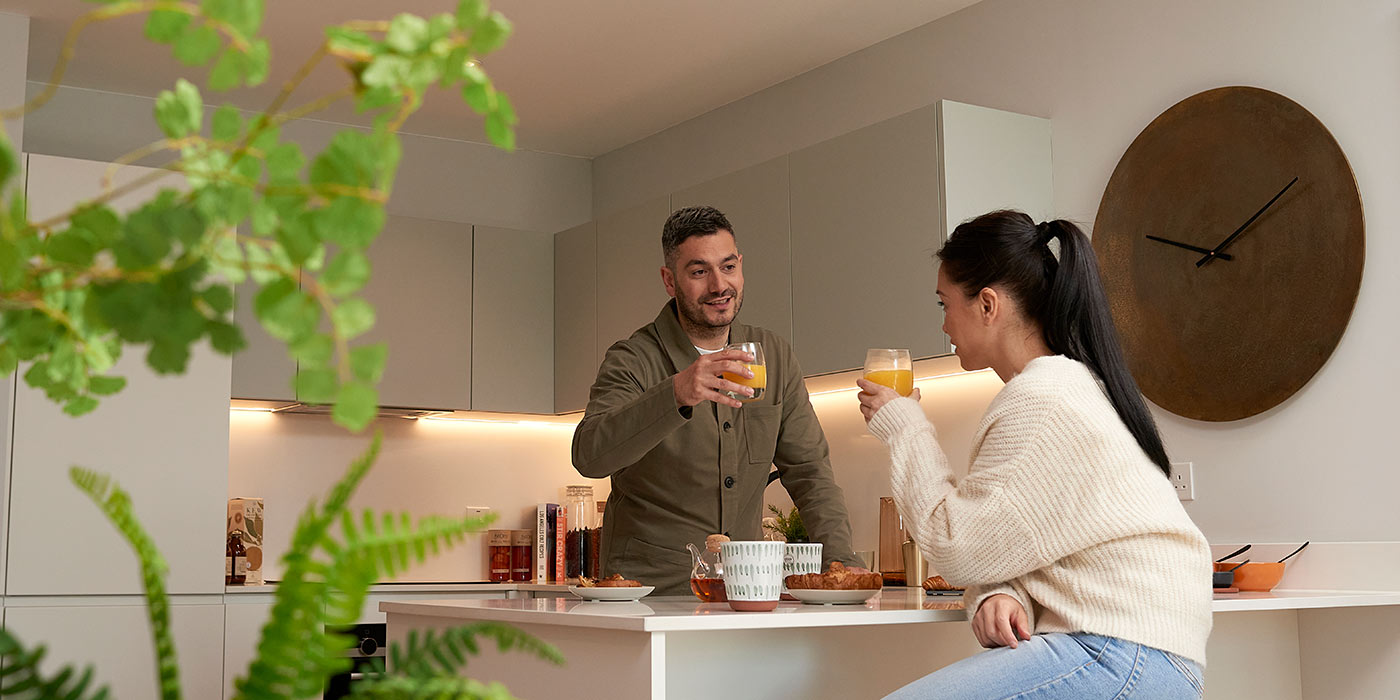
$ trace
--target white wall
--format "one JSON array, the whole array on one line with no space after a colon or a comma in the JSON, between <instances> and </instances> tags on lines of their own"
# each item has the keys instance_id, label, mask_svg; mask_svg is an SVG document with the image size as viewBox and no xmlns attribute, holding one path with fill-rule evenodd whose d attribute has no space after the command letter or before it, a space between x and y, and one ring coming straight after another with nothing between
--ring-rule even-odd
<instances>
[{"instance_id":1,"label":"white wall","mask_svg":"<svg viewBox=\"0 0 1400 700\"><path fill-rule=\"evenodd\" d=\"M380 457L351 502L352 509L407 511L416 516L434 515L461 516L468 505L496 508L501 518L491 527L509 529L532 529L536 502L561 502L563 485L591 483L597 500L606 500L609 482L581 478L570 464L571 426L425 421L385 418L371 426L385 431ZM352 437L325 416L232 412L230 420L229 495L264 498L266 579L276 579L297 518L310 500L322 501L329 488L370 444L370 432ZM397 577L404 581L456 581L485 579L483 535L473 535L467 543Z\"/></svg>"},{"instance_id":2,"label":"white wall","mask_svg":"<svg viewBox=\"0 0 1400 700\"><path fill-rule=\"evenodd\" d=\"M485 144L403 133L403 157L387 209L390 214L499 227L551 234L591 219L591 167L588 159L520 150L510 154ZM27 151L109 162L135 149L163 138L153 119L153 98L62 86L48 104L29 118ZM283 126L284 136L301 144L309 159L346 125L304 118ZM32 95L43 89L42 83L30 82L27 90ZM221 95L212 92L204 97L216 106ZM94 128L93 115L101 115L101 128ZM212 115L214 106L208 106L205 117ZM405 126L411 131L412 119Z\"/></svg>"},{"instance_id":3,"label":"white wall","mask_svg":"<svg viewBox=\"0 0 1400 700\"><path fill-rule=\"evenodd\" d=\"M1251 83L1299 100L1331 129L1352 163L1367 211L1369 262L1351 323L1332 359L1298 394L1265 415L1233 423L1208 425L1157 412L1173 460L1193 460L1197 500L1187 510L1213 541L1392 540L1400 538L1400 475L1391 438L1395 412L1389 397L1400 388L1400 371L1392 351L1400 342L1393 300L1400 297L1400 241L1395 232L1400 206L1393 194L1400 186L1400 134L1393 115L1400 113L1400 5L1393 1L1358 0L1342 3L1265 0L1135 0L987 0L963 10L594 160L594 209L598 215L750 165L944 98L1052 118L1058 215L1091 224L1104 186L1124 149L1154 116L1190 94L1221 85ZM852 449L836 467L850 493L853 484L882 483L886 461L876 450ZM819 409L838 458L846 445L860 445L862 426ZM990 395L967 396L949 415L982 412ZM858 521L867 495L851 506Z\"/></svg>"}]
</instances>

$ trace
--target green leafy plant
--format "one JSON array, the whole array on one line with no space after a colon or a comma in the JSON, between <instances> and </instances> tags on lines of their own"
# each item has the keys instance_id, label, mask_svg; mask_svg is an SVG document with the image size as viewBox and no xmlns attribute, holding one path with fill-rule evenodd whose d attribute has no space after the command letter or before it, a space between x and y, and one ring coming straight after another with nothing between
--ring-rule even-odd
<instances>
[{"instance_id":1,"label":"green leafy plant","mask_svg":"<svg viewBox=\"0 0 1400 700\"><path fill-rule=\"evenodd\" d=\"M101 194L56 217L31 222L22 188L10 188L19 166L9 140L0 136L0 190L13 192L0 206L0 377L27 365L23 378L76 417L96 409L101 398L123 390L125 379L109 373L125 347L144 347L146 363L159 373L184 373L194 344L201 341L228 355L245 346L241 330L231 320L234 283L257 284L254 310L264 329L285 343L299 366L293 384L299 399L333 405L333 420L357 433L372 421L387 350L383 344L351 346L375 321L373 307L357 295L372 273L366 251L382 228L401 149L396 132L432 87L455 90L483 118L486 134L499 148L513 149L516 116L507 95L497 91L476 59L502 46L511 24L482 0L459 0L455 11L426 18L402 13L387 21L351 22L334 27L264 112L246 120L231 104L217 109L204 130L204 95L184 79L157 97L154 117L165 137L121 158L108 169ZM235 685L239 699L317 698L328 676L348 669L351 638L335 630L356 621L372 583L461 541L494 518L411 518L406 514L351 513L347 502L374 462L382 438L378 434L321 503L309 503L297 521L270 619L262 631L256 658ZM147 38L170 46L175 59L190 66L210 66L206 84L215 91L264 82L272 55L260 33L265 0L88 0L98 5L71 27L49 85L28 104L0 112L0 120L31 112L53 97L85 26L117 17L145 14ZM409 639L405 648L392 647L393 670L362 681L351 690L354 698L510 698L499 684L484 684L459 676L482 639L562 664L554 648L507 626L481 623ZM165 586L167 565L132 511L132 496L99 472L73 466L70 480L93 500L133 549L140 563L162 700L178 700L181 691ZM92 687L93 669L41 673L44 646L29 646L0 628L0 696L37 700L106 698L107 690ZM347 128L314 156L281 137L280 125L348 98L375 118L368 133ZM324 60L339 63L348 79L344 89L288 109L295 88ZM113 198L174 175L184 179L125 215L111 207ZM166 159L154 173L117 186L112 179L123 165L163 154Z\"/></svg>"},{"instance_id":2,"label":"green leafy plant","mask_svg":"<svg viewBox=\"0 0 1400 700\"><path fill-rule=\"evenodd\" d=\"M810 539L797 507L795 505L787 515L776 506L768 503L767 508L774 515L764 519L763 527L788 543L809 543Z\"/></svg>"}]
</instances>

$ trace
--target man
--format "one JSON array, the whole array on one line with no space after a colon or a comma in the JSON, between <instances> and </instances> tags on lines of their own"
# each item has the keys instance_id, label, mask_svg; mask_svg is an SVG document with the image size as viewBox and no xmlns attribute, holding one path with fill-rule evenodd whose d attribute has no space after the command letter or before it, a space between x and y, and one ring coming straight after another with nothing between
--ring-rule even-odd
<instances>
[{"instance_id":1,"label":"man","mask_svg":"<svg viewBox=\"0 0 1400 700\"><path fill-rule=\"evenodd\" d=\"M613 479L603 525L602 570L656 586L661 595L685 594L692 562L686 543L702 544L708 534L726 533L736 540L760 539L764 492L771 466L775 464L814 541L823 543L823 560L860 566L852 550L850 528L842 491L834 482L824 435L809 401L795 355L787 341L768 330L735 322L743 301L742 262L729 221L713 207L690 207L673 212L663 227L661 280L672 298L654 320L608 350L593 386L585 415L574 434L573 464L584 477ZM759 399L742 403L723 392L752 396L753 390L721 378L723 371L752 378L745 364L754 358L737 350L724 350L727 343L759 341L766 356L767 388Z\"/></svg>"}]
</instances>

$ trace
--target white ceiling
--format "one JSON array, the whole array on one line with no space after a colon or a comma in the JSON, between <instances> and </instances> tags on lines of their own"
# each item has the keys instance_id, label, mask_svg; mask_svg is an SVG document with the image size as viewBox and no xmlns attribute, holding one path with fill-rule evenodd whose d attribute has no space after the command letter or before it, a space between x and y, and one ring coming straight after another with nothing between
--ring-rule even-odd
<instances>
[{"instance_id":1,"label":"white ceiling","mask_svg":"<svg viewBox=\"0 0 1400 700\"><path fill-rule=\"evenodd\" d=\"M515 32L505 47L484 61L497 86L510 95L520 115L519 145L532 150L593 158L970 5L977 0L592 0L496 0L493 5L515 24ZM271 79L258 89L205 97L210 102L232 101L244 108L261 108L310 53L327 25L353 19L386 19L399 10L425 15L453 11L455 0L268 0L264 30L274 52ZM172 59L166 48L141 39L142 18L130 17L91 26L82 34L76 58L62 82L66 85L153 97L188 69ZM47 81L70 21L96 6L76 0L0 0L0 10L31 17L29 80ZM455 94L439 92L404 126L407 132L483 142L480 122ZM328 65L318 70L297 94L308 100L345 86L341 70ZM365 123L345 105L319 115L336 122Z\"/></svg>"}]
</instances>

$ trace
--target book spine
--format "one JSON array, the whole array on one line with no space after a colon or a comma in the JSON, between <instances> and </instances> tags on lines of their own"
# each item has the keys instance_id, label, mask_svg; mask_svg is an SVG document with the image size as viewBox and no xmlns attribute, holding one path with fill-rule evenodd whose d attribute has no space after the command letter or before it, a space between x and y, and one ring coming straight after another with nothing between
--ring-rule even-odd
<instances>
[{"instance_id":1,"label":"book spine","mask_svg":"<svg viewBox=\"0 0 1400 700\"><path fill-rule=\"evenodd\" d=\"M566 565L566 541L568 514L568 509L563 506L559 507L554 539L555 545L555 555L554 560L556 580L563 581L567 580Z\"/></svg>"},{"instance_id":2,"label":"book spine","mask_svg":"<svg viewBox=\"0 0 1400 700\"><path fill-rule=\"evenodd\" d=\"M544 563L545 571L545 581L560 581L555 575L554 561L556 553L555 532L559 514L559 505L551 503L547 505L547 520L545 534L546 545L545 554L546 558Z\"/></svg>"},{"instance_id":3,"label":"book spine","mask_svg":"<svg viewBox=\"0 0 1400 700\"><path fill-rule=\"evenodd\" d=\"M553 534L549 527L548 518L548 505L541 503L537 508L535 542L534 550L535 558L534 578L537 583L543 583L547 581L552 565L552 559L549 555L550 545L552 541Z\"/></svg>"}]
</instances>

